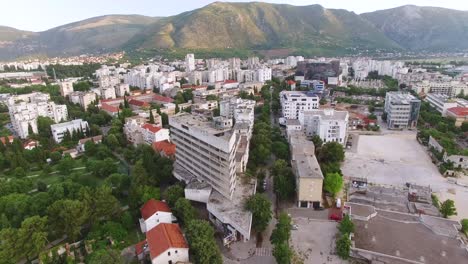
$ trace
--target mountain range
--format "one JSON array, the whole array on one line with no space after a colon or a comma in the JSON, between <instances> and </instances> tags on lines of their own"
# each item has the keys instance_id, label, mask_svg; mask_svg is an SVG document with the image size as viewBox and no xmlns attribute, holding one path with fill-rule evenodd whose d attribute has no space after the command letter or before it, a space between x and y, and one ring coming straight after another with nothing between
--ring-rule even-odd
<instances>
[{"instance_id":1,"label":"mountain range","mask_svg":"<svg viewBox=\"0 0 468 264\"><path fill-rule=\"evenodd\" d=\"M431 52L468 50L468 12L434 7L405 6L358 15L356 13L341 9L327 9L319 5L297 6L256 2L246 3L236 3L216 2L201 8L168 17L149 17L138 15L110 15L92 18L54 28L41 32L33 32L0 26L0 59L9 59L31 55L44 55L51 56L106 52L121 50L204 50L212 49L221 50L237 49L264 50L286 49L290 52L311 51L318 54L323 53L348 54L359 51L424 51Z\"/></svg>"}]
</instances>

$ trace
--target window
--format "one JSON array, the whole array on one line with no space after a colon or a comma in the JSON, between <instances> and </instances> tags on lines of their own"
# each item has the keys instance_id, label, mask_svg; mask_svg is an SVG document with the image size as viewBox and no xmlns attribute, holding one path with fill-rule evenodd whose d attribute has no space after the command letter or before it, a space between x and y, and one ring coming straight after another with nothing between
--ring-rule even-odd
<instances>
[{"instance_id":1,"label":"window","mask_svg":"<svg viewBox=\"0 0 468 264\"><path fill-rule=\"evenodd\" d=\"M172 264L172 261L170 260L169 259L168 264Z\"/></svg>"},{"instance_id":2,"label":"window","mask_svg":"<svg viewBox=\"0 0 468 264\"><path fill-rule=\"evenodd\" d=\"M176 249L175 251L176 255L178 252Z\"/></svg>"},{"instance_id":3,"label":"window","mask_svg":"<svg viewBox=\"0 0 468 264\"><path fill-rule=\"evenodd\" d=\"M169 257L171 254L169 250L168 255Z\"/></svg>"}]
</instances>

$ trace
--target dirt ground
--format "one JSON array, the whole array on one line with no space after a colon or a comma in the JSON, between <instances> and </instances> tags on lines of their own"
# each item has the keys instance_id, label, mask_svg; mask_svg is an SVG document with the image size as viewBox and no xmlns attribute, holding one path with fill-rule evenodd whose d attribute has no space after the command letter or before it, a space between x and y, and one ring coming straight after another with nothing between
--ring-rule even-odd
<instances>
[{"instance_id":1,"label":"dirt ground","mask_svg":"<svg viewBox=\"0 0 468 264\"><path fill-rule=\"evenodd\" d=\"M389 132L382 135L374 136L359 135L357 142L357 146L346 152L346 158L342 168L343 173L345 177L362 177L367 178L369 182L383 185L402 186L407 182L409 182L420 185L430 186L439 197L441 201L448 199L454 200L458 213L453 219L459 219L468 218L468 206L465 205L468 200L468 188L449 183L439 172L436 166L433 164L424 147L417 142L416 137L416 132L412 131L404 131L400 132Z\"/></svg>"},{"instance_id":2,"label":"dirt ground","mask_svg":"<svg viewBox=\"0 0 468 264\"><path fill-rule=\"evenodd\" d=\"M349 262L342 260L332 252L335 246L335 237L337 233L337 223L325 220L310 220L306 218L293 218L294 223L298 225L298 230L291 230L291 245L294 249L304 261L303 264L344 264Z\"/></svg>"}]
</instances>

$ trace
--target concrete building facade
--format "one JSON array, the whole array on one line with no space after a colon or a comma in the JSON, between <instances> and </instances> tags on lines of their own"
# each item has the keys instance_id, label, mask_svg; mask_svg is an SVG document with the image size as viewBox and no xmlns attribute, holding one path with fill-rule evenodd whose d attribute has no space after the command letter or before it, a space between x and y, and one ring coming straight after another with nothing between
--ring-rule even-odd
<instances>
[{"instance_id":1,"label":"concrete building facade","mask_svg":"<svg viewBox=\"0 0 468 264\"><path fill-rule=\"evenodd\" d=\"M419 112L421 104L420 100L408 93L396 92L387 92L386 97L384 110L387 115L387 125L389 129L412 129L416 128L417 123L419 116Z\"/></svg>"},{"instance_id":2,"label":"concrete building facade","mask_svg":"<svg viewBox=\"0 0 468 264\"><path fill-rule=\"evenodd\" d=\"M320 100L318 96L311 92L291 91L282 91L280 94L280 99L282 110L283 117L287 119L299 119L299 112L317 109L319 108L319 100Z\"/></svg>"},{"instance_id":3,"label":"concrete building facade","mask_svg":"<svg viewBox=\"0 0 468 264\"><path fill-rule=\"evenodd\" d=\"M325 109L321 110L317 110L305 111L299 113L299 123L303 126L306 136L312 136L317 135L321 138L323 142L337 142L343 145L346 143L349 115L348 111L336 111L333 109Z\"/></svg>"}]
</instances>

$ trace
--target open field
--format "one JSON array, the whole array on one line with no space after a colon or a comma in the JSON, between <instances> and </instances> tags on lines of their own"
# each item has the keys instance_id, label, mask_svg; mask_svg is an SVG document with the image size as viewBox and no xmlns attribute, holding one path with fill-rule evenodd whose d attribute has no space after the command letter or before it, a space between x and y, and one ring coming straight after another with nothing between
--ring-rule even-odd
<instances>
[{"instance_id":1,"label":"open field","mask_svg":"<svg viewBox=\"0 0 468 264\"><path fill-rule=\"evenodd\" d=\"M468 206L465 205L468 200L468 188L449 183L439 172L437 168L432 162L425 149L416 141L416 132L403 131L405 132L392 132L377 136L370 136L360 135L357 141L357 146L353 146L353 150L347 152L345 161L342 168L343 173L345 177L362 177L367 178L370 183L395 186L403 186L407 181L418 185L429 186L437 193L441 201L448 199L454 200L459 214L452 219L457 219L468 218Z\"/></svg>"}]
</instances>

